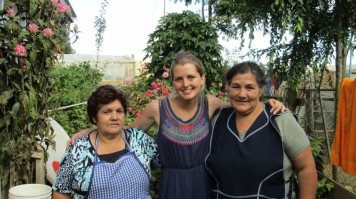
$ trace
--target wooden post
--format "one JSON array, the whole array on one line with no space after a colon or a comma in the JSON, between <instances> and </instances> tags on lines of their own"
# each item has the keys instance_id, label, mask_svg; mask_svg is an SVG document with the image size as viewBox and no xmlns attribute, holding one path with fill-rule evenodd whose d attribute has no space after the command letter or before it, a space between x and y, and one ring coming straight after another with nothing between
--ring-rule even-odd
<instances>
[{"instance_id":1,"label":"wooden post","mask_svg":"<svg viewBox=\"0 0 356 199\"><path fill-rule=\"evenodd\" d=\"M36 181L34 181L38 184L45 184L45 169L44 154L43 150L38 144L37 147L37 151L32 153L32 155L31 157L35 159L35 167Z\"/></svg>"}]
</instances>

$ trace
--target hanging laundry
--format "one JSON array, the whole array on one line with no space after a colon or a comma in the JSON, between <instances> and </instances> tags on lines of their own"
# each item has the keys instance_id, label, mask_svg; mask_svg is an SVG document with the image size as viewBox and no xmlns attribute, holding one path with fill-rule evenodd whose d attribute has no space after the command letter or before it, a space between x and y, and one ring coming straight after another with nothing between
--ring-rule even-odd
<instances>
[{"instance_id":1,"label":"hanging laundry","mask_svg":"<svg viewBox=\"0 0 356 199\"><path fill-rule=\"evenodd\" d=\"M336 125L335 134L332 146L331 155L331 162L335 165L341 167L343 171L347 173L352 175L356 175L356 79L352 78L344 78L341 83L338 106L338 113L337 115L338 119Z\"/></svg>"}]
</instances>

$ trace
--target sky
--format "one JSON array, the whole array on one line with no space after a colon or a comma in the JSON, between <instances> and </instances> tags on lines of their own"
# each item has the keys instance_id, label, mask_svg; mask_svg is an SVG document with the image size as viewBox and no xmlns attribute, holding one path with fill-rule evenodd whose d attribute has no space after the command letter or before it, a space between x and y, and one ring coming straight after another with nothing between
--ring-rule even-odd
<instances>
[{"instance_id":1,"label":"sky","mask_svg":"<svg viewBox=\"0 0 356 199\"><path fill-rule=\"evenodd\" d=\"M104 39L100 53L102 55L107 55L124 56L122 55L134 56L136 60L142 60L145 55L143 51L147 44L149 34L153 32L158 24L160 18L169 13L175 12L179 13L185 10L190 10L196 13L200 13L200 9L201 5L191 5L187 7L180 0L176 3L172 0L108 0L109 5L106 8L106 29L104 33ZM94 24L95 16L98 16L103 0L69 0L77 16L74 23L78 25L80 33L79 38L72 46L77 53L82 54L96 54L95 33ZM269 47L269 37L264 36L258 31L252 44L252 48L262 49ZM227 41L221 38L219 40L221 45L230 51L239 47L239 41L231 40ZM255 60L247 56L244 61L249 60L267 63L267 57L260 60ZM239 53L239 56L248 52L248 48L246 47ZM236 57L235 61L243 61ZM356 63L356 57L352 62Z\"/></svg>"},{"instance_id":2,"label":"sky","mask_svg":"<svg viewBox=\"0 0 356 199\"><path fill-rule=\"evenodd\" d=\"M104 39L100 54L105 55L134 55L135 59L142 60L145 55L143 51L147 44L149 34L153 32L158 24L160 18L169 13L175 12L179 13L185 10L190 10L196 13L200 13L200 5L191 5L187 7L180 0L176 3L172 0L108 0L109 4L106 8L106 29L104 33ZM80 33L78 41L72 45L77 54L96 54L94 21L96 16L98 16L101 6L102 0L69 0L77 16L74 23L78 25ZM259 35L253 43L253 47L262 48L268 46L268 40ZM237 48L239 45L238 41L226 41L221 38L220 42L223 46L229 49Z\"/></svg>"},{"instance_id":3,"label":"sky","mask_svg":"<svg viewBox=\"0 0 356 199\"><path fill-rule=\"evenodd\" d=\"M188 8L184 6L184 3L178 2L176 5L174 2L167 0L108 0L109 4L106 8L106 13L105 17L106 21L106 29L104 33L104 39L100 54L107 55L133 55L139 59L145 55L143 51L146 46L148 39L148 35L153 32L158 24L159 19L166 13L179 12ZM77 16L77 17L74 23L78 25L80 33L78 41L72 45L76 52L82 54L96 54L95 33L94 24L95 16L98 16L101 6L102 0L69 0Z\"/></svg>"}]
</instances>

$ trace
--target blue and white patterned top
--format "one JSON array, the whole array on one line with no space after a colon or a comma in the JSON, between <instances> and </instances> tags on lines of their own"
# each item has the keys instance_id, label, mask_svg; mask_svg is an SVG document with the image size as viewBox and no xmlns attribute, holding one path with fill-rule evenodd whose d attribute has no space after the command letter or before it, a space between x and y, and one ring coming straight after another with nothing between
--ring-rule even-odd
<instances>
[{"instance_id":1,"label":"blue and white patterned top","mask_svg":"<svg viewBox=\"0 0 356 199\"><path fill-rule=\"evenodd\" d=\"M93 146L89 140L89 135L86 135L81 138L77 139L75 144L66 151L61 162L56 178L56 180L52 187L53 191L66 194L74 193L75 198L81 198L81 196L85 196L89 188L90 180L92 174L95 151ZM148 174L151 177L151 163L158 165L158 156L157 145L154 139L138 129L134 128L125 129L127 139L132 150L135 154Z\"/></svg>"}]
</instances>

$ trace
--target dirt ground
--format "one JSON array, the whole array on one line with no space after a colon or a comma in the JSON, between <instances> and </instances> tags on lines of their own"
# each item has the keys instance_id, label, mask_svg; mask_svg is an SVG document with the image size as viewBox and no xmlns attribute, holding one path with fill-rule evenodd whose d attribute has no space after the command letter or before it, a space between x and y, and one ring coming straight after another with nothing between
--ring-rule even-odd
<instances>
[{"instance_id":1,"label":"dirt ground","mask_svg":"<svg viewBox=\"0 0 356 199\"><path fill-rule=\"evenodd\" d=\"M347 189L353 192L354 193L356 193L356 175L353 176L347 173L343 172L341 168L338 168L337 171L337 179L336 181L342 185ZM331 163L325 163L324 166L323 173L330 178L334 178L332 176L332 167Z\"/></svg>"}]
</instances>

